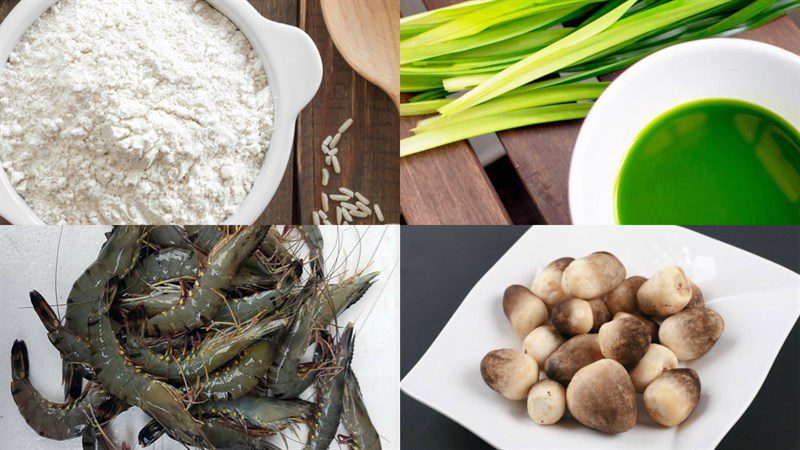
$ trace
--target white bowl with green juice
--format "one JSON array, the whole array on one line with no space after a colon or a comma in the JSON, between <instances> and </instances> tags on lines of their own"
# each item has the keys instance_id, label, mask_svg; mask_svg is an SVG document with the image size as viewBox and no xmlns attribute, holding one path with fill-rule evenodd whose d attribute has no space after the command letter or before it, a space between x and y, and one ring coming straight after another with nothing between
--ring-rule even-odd
<instances>
[{"instance_id":1,"label":"white bowl with green juice","mask_svg":"<svg viewBox=\"0 0 800 450\"><path fill-rule=\"evenodd\" d=\"M622 74L600 97L583 124L573 155L569 184L570 208L574 224L800 224L800 56L770 45L741 39L707 39L673 46L645 58Z\"/></svg>"}]
</instances>

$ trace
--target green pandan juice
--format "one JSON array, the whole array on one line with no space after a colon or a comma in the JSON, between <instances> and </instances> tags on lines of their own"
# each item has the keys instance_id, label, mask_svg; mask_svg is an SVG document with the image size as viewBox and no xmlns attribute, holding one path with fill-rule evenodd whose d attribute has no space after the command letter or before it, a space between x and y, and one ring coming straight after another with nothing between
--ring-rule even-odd
<instances>
[{"instance_id":1,"label":"green pandan juice","mask_svg":"<svg viewBox=\"0 0 800 450\"><path fill-rule=\"evenodd\" d=\"M616 184L616 214L620 224L800 224L800 136L798 130L774 113L756 105L737 100L721 99L707 99L688 103L668 111L651 122L637 137L624 162Z\"/></svg>"}]
</instances>

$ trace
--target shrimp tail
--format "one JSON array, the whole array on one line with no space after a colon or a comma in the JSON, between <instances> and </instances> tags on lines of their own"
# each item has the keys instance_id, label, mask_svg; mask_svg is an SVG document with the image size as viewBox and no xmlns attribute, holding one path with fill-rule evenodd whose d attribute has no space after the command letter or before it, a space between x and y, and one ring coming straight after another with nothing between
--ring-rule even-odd
<instances>
[{"instance_id":1,"label":"shrimp tail","mask_svg":"<svg viewBox=\"0 0 800 450\"><path fill-rule=\"evenodd\" d=\"M58 330L61 326L60 321L55 313L44 297L37 291L35 290L30 292L30 300L34 310L49 333Z\"/></svg>"},{"instance_id":2,"label":"shrimp tail","mask_svg":"<svg viewBox=\"0 0 800 450\"><path fill-rule=\"evenodd\" d=\"M62 382L64 386L64 396L67 401L78 399L81 395L83 390L83 377L76 369L75 365L68 361L62 359Z\"/></svg>"},{"instance_id":3,"label":"shrimp tail","mask_svg":"<svg viewBox=\"0 0 800 450\"><path fill-rule=\"evenodd\" d=\"M139 444L143 447L147 447L151 445L155 442L162 436L165 434L165 429L160 423L155 420L151 420L141 429L138 435L138 440Z\"/></svg>"},{"instance_id":4,"label":"shrimp tail","mask_svg":"<svg viewBox=\"0 0 800 450\"><path fill-rule=\"evenodd\" d=\"M28 379L29 373L29 363L27 347L23 340L15 340L12 349L11 357L12 379L15 381L23 381Z\"/></svg>"}]
</instances>

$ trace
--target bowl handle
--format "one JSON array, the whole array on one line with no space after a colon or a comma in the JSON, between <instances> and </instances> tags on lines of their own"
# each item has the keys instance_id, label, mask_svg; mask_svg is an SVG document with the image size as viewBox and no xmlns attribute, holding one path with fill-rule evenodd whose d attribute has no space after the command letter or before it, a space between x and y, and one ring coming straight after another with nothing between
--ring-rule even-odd
<instances>
[{"instance_id":1,"label":"bowl handle","mask_svg":"<svg viewBox=\"0 0 800 450\"><path fill-rule=\"evenodd\" d=\"M264 34L261 41L270 47L270 52L276 56L276 60L290 62L286 64L273 65L273 73L276 80L269 80L279 87L282 92L290 92L289 98L284 98L292 116L296 116L315 96L322 82L323 70L321 56L315 44L308 34L296 27L264 19ZM283 87L292 87L291 91Z\"/></svg>"}]
</instances>

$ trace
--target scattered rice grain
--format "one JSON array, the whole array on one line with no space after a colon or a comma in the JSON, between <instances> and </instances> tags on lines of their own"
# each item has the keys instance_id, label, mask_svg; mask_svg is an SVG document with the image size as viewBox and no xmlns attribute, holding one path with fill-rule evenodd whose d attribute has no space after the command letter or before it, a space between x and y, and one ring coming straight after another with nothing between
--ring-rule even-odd
<instances>
[{"instance_id":1,"label":"scattered rice grain","mask_svg":"<svg viewBox=\"0 0 800 450\"><path fill-rule=\"evenodd\" d=\"M353 218L348 210L344 208L341 209L341 210L343 218L348 221L352 222L353 220Z\"/></svg>"},{"instance_id":2,"label":"scattered rice grain","mask_svg":"<svg viewBox=\"0 0 800 450\"><path fill-rule=\"evenodd\" d=\"M373 208L376 216L380 222L384 222L384 217L382 212L381 209L377 203L376 203Z\"/></svg>"},{"instance_id":3,"label":"scattered rice grain","mask_svg":"<svg viewBox=\"0 0 800 450\"><path fill-rule=\"evenodd\" d=\"M330 149L328 153L329 155L334 156L337 154L338 154L339 149L337 148L332 148L334 149Z\"/></svg>"},{"instance_id":4,"label":"scattered rice grain","mask_svg":"<svg viewBox=\"0 0 800 450\"><path fill-rule=\"evenodd\" d=\"M329 155L325 157L325 164L329 166L332 164L332 157Z\"/></svg>"},{"instance_id":5,"label":"scattered rice grain","mask_svg":"<svg viewBox=\"0 0 800 450\"><path fill-rule=\"evenodd\" d=\"M329 211L329 202L328 195L322 191L321 196L321 201L323 209L325 212Z\"/></svg>"},{"instance_id":6,"label":"scattered rice grain","mask_svg":"<svg viewBox=\"0 0 800 450\"><path fill-rule=\"evenodd\" d=\"M328 146L330 143L332 139L332 136L329 135L324 139L323 144L324 146Z\"/></svg>"},{"instance_id":7,"label":"scattered rice grain","mask_svg":"<svg viewBox=\"0 0 800 450\"><path fill-rule=\"evenodd\" d=\"M338 158L335 156L329 156L329 158L332 158L332 163L334 171L337 174L339 174L341 170Z\"/></svg>"},{"instance_id":8,"label":"scattered rice grain","mask_svg":"<svg viewBox=\"0 0 800 450\"><path fill-rule=\"evenodd\" d=\"M349 118L339 127L338 131L339 133L343 133L347 131L353 123L353 119Z\"/></svg>"},{"instance_id":9,"label":"scattered rice grain","mask_svg":"<svg viewBox=\"0 0 800 450\"><path fill-rule=\"evenodd\" d=\"M340 206L344 208L349 211L353 211L358 210L358 207L351 203L344 201L340 203Z\"/></svg>"},{"instance_id":10,"label":"scattered rice grain","mask_svg":"<svg viewBox=\"0 0 800 450\"><path fill-rule=\"evenodd\" d=\"M332 194L328 197L332 200L341 202L345 202L351 199L350 198L350 197L345 195L339 194Z\"/></svg>"},{"instance_id":11,"label":"scattered rice grain","mask_svg":"<svg viewBox=\"0 0 800 450\"><path fill-rule=\"evenodd\" d=\"M321 148L322 148L322 152L327 155L328 154L329 154L331 150L327 146L323 144Z\"/></svg>"},{"instance_id":12,"label":"scattered rice grain","mask_svg":"<svg viewBox=\"0 0 800 450\"><path fill-rule=\"evenodd\" d=\"M337 147L337 145L339 141L341 138L341 133L337 133L328 145L329 147L333 148Z\"/></svg>"},{"instance_id":13,"label":"scattered rice grain","mask_svg":"<svg viewBox=\"0 0 800 450\"><path fill-rule=\"evenodd\" d=\"M354 196L354 192L351 190L345 187L340 187L339 190L342 194L344 194L351 198Z\"/></svg>"},{"instance_id":14,"label":"scattered rice grain","mask_svg":"<svg viewBox=\"0 0 800 450\"><path fill-rule=\"evenodd\" d=\"M321 219L328 219L328 218L327 214L323 211L318 211L318 214Z\"/></svg>"},{"instance_id":15,"label":"scattered rice grain","mask_svg":"<svg viewBox=\"0 0 800 450\"><path fill-rule=\"evenodd\" d=\"M357 208L368 215L372 213L371 209L363 203L361 201L357 201L356 204Z\"/></svg>"},{"instance_id":16,"label":"scattered rice grain","mask_svg":"<svg viewBox=\"0 0 800 450\"><path fill-rule=\"evenodd\" d=\"M322 171L322 184L323 186L327 186L329 181L329 171L326 169L328 168L323 168Z\"/></svg>"},{"instance_id":17,"label":"scattered rice grain","mask_svg":"<svg viewBox=\"0 0 800 450\"><path fill-rule=\"evenodd\" d=\"M354 217L360 218L364 218L368 216L368 214L362 211L361 211L355 210L357 211L351 211L350 214Z\"/></svg>"},{"instance_id":18,"label":"scattered rice grain","mask_svg":"<svg viewBox=\"0 0 800 450\"><path fill-rule=\"evenodd\" d=\"M342 222L342 208L339 206L337 206L336 209L336 218L337 224L341 224Z\"/></svg>"},{"instance_id":19,"label":"scattered rice grain","mask_svg":"<svg viewBox=\"0 0 800 450\"><path fill-rule=\"evenodd\" d=\"M320 224L320 219L319 215L317 211L314 211L312 214L312 218L313 224L319 226Z\"/></svg>"},{"instance_id":20,"label":"scattered rice grain","mask_svg":"<svg viewBox=\"0 0 800 450\"><path fill-rule=\"evenodd\" d=\"M370 201L364 196L360 193L359 192L355 192L354 194L357 199L365 205L369 205L370 203Z\"/></svg>"}]
</instances>

